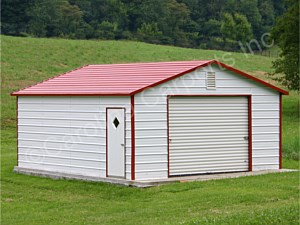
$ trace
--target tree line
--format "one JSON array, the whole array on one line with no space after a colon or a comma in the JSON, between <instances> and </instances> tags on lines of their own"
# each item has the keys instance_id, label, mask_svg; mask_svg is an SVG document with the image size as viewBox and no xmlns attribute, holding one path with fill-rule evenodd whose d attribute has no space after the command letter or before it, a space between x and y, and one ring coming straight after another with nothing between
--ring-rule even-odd
<instances>
[{"instance_id":1,"label":"tree line","mask_svg":"<svg viewBox=\"0 0 300 225\"><path fill-rule=\"evenodd\" d=\"M74 39L120 39L137 40L152 43L204 49L240 50L240 44L244 44L255 38L260 42L263 34L270 31L278 17L286 11L284 0L176 0L3 0L1 10L1 33L9 35L43 37L58 37Z\"/></svg>"}]
</instances>

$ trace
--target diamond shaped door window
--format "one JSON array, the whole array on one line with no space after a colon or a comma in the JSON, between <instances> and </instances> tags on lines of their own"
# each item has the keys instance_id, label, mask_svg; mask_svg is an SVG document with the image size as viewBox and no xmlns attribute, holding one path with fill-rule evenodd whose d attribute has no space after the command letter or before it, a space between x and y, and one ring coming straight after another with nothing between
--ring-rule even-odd
<instances>
[{"instance_id":1,"label":"diamond shaped door window","mask_svg":"<svg viewBox=\"0 0 300 225\"><path fill-rule=\"evenodd\" d=\"M113 123L116 129L118 127L120 123L117 117L115 117L115 120L114 118Z\"/></svg>"}]
</instances>

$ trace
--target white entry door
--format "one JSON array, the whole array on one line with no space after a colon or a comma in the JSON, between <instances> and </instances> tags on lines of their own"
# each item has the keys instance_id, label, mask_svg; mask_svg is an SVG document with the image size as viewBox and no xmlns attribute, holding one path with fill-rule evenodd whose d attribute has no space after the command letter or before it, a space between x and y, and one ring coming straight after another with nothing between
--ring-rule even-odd
<instances>
[{"instance_id":1,"label":"white entry door","mask_svg":"<svg viewBox=\"0 0 300 225\"><path fill-rule=\"evenodd\" d=\"M125 178L125 108L108 108L107 111L107 176L114 177L120 177Z\"/></svg>"}]
</instances>

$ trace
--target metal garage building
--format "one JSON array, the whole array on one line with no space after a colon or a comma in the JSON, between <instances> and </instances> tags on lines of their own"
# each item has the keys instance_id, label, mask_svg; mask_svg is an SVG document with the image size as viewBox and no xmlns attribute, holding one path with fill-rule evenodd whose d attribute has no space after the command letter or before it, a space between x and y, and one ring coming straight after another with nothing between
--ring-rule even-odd
<instances>
[{"instance_id":1,"label":"metal garage building","mask_svg":"<svg viewBox=\"0 0 300 225\"><path fill-rule=\"evenodd\" d=\"M147 180L167 178L172 176L239 171L248 171L281 168L281 96L288 92L217 61L191 61L95 65L88 65L63 74L11 94L17 96L18 134L18 165L15 170L44 171L100 177L119 178L127 180Z\"/></svg>"}]
</instances>

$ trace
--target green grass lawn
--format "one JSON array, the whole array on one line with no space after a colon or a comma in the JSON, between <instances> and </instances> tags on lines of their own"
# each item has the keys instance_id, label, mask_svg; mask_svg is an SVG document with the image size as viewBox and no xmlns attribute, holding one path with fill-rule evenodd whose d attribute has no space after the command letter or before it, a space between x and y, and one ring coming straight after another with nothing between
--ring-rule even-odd
<instances>
[{"instance_id":1,"label":"green grass lawn","mask_svg":"<svg viewBox=\"0 0 300 225\"><path fill-rule=\"evenodd\" d=\"M282 117L283 122L282 126L283 130L283 156L291 159L298 160L299 160L299 145L300 147L299 138L299 133L300 135L299 128L299 96L298 94L294 92L290 92L290 96L284 96L283 99L283 119Z\"/></svg>"},{"instance_id":2,"label":"green grass lawn","mask_svg":"<svg viewBox=\"0 0 300 225\"><path fill-rule=\"evenodd\" d=\"M215 58L229 64L234 60L236 67L266 80L264 73L271 71L271 58L241 54L216 51L207 51L120 41L83 41L52 39L21 38L1 36L2 42L2 57L1 61L2 83L1 95L2 103L1 111L2 115L1 152L1 214L2 224L140 224L299 224L299 172L293 172L213 181L182 183L178 183L145 189L140 189L100 183L77 181L57 180L16 174L11 171L16 164L15 100L9 93L17 89L85 64L148 61L161 61L203 59L211 59ZM283 167L299 169L299 96L293 92L288 96L283 97ZM232 61L228 60L230 55Z\"/></svg>"}]
</instances>

